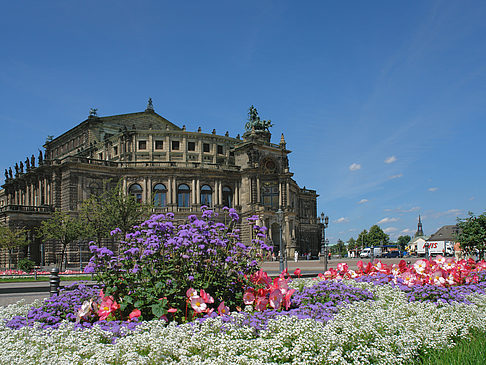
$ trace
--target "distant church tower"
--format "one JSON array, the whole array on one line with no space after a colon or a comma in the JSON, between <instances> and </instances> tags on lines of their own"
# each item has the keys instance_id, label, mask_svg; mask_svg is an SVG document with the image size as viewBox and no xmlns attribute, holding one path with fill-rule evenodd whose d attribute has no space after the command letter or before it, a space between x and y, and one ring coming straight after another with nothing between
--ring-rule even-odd
<instances>
[{"instance_id":1,"label":"distant church tower","mask_svg":"<svg viewBox=\"0 0 486 365\"><path fill-rule=\"evenodd\" d=\"M425 236L424 235L422 227L421 218L419 214L419 219L417 229L417 233L416 231L415 237Z\"/></svg>"}]
</instances>

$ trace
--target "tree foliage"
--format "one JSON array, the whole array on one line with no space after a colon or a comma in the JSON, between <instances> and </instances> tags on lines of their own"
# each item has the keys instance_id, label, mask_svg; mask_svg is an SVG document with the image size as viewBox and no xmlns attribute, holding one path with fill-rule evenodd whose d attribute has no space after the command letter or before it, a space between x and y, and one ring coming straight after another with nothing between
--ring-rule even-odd
<instances>
[{"instance_id":1,"label":"tree foliage","mask_svg":"<svg viewBox=\"0 0 486 365\"><path fill-rule=\"evenodd\" d=\"M352 237L348 240L347 244L348 242L348 248L349 250L356 249L358 246L359 248L359 243Z\"/></svg>"},{"instance_id":2,"label":"tree foliage","mask_svg":"<svg viewBox=\"0 0 486 365\"><path fill-rule=\"evenodd\" d=\"M8 251L9 261L9 270L11 267L11 256L13 249L25 246L29 244L26 233L28 232L22 228L13 228L6 226L0 226L0 247Z\"/></svg>"},{"instance_id":3,"label":"tree foliage","mask_svg":"<svg viewBox=\"0 0 486 365\"><path fill-rule=\"evenodd\" d=\"M469 217L462 219L458 219L458 233L456 237L458 241L461 245L464 250L465 251L470 253L475 251L476 249L480 251L482 257L486 248L486 212L476 217L472 212L469 212Z\"/></svg>"},{"instance_id":4,"label":"tree foliage","mask_svg":"<svg viewBox=\"0 0 486 365\"><path fill-rule=\"evenodd\" d=\"M357 240L356 238L357 247L362 248L367 247L369 244L368 235L368 231L365 229L359 234Z\"/></svg>"},{"instance_id":5,"label":"tree foliage","mask_svg":"<svg viewBox=\"0 0 486 365\"><path fill-rule=\"evenodd\" d=\"M373 225L370 229L367 236L370 246L374 246L372 247L378 246L389 243L389 235L388 235L377 225Z\"/></svg>"},{"instance_id":6,"label":"tree foliage","mask_svg":"<svg viewBox=\"0 0 486 365\"><path fill-rule=\"evenodd\" d=\"M81 222L78 218L72 216L66 212L57 211L52 214L50 218L42 222L38 230L38 235L45 240L55 240L61 243L62 247L62 251L59 265L62 270L62 264L63 264L67 246L71 243L83 237L84 228Z\"/></svg>"},{"instance_id":7,"label":"tree foliage","mask_svg":"<svg viewBox=\"0 0 486 365\"><path fill-rule=\"evenodd\" d=\"M405 235L403 236L399 236L397 240L397 244L398 244L400 250L404 250L407 244L411 241L411 237L409 235Z\"/></svg>"},{"instance_id":8,"label":"tree foliage","mask_svg":"<svg viewBox=\"0 0 486 365\"><path fill-rule=\"evenodd\" d=\"M345 243L340 239L338 239L337 243L331 247L331 251L336 254L338 254L342 257L344 257L347 253L347 249Z\"/></svg>"},{"instance_id":9,"label":"tree foliage","mask_svg":"<svg viewBox=\"0 0 486 365\"><path fill-rule=\"evenodd\" d=\"M133 226L142 222L151 214L151 205L140 203L132 196L125 193L122 188L119 182L115 187L111 188L105 187L104 191L99 195L93 195L83 202L80 211L80 218L86 229L86 236L91 237L96 239L99 245L102 239L110 237L110 232L116 228L120 229L124 236Z\"/></svg>"}]
</instances>

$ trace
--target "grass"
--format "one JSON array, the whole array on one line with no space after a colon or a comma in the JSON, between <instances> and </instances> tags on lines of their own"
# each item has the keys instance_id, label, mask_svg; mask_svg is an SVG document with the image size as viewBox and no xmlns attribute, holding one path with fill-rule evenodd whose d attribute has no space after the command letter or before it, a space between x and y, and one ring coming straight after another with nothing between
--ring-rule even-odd
<instances>
[{"instance_id":1,"label":"grass","mask_svg":"<svg viewBox=\"0 0 486 365\"><path fill-rule=\"evenodd\" d=\"M424 365L465 365L486 364L486 333L477 330L471 332L470 339L461 339L454 348L443 350L436 350L422 357L418 363Z\"/></svg>"},{"instance_id":2,"label":"grass","mask_svg":"<svg viewBox=\"0 0 486 365\"><path fill-rule=\"evenodd\" d=\"M18 277L0 277L0 283L4 283L27 282L44 282L42 281L49 282L49 275L38 275L36 281L33 275L32 276ZM91 275L60 275L61 281L70 281L87 280L91 280Z\"/></svg>"}]
</instances>

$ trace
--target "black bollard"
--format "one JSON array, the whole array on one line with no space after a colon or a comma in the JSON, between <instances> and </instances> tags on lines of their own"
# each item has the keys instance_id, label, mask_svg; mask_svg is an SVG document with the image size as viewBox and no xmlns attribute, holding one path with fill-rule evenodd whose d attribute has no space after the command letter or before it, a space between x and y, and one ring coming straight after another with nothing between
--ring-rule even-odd
<instances>
[{"instance_id":1,"label":"black bollard","mask_svg":"<svg viewBox=\"0 0 486 365\"><path fill-rule=\"evenodd\" d=\"M58 268L53 268L52 270L51 268L50 281L50 295L51 297L56 294L58 294L59 290L60 283L59 270Z\"/></svg>"}]
</instances>

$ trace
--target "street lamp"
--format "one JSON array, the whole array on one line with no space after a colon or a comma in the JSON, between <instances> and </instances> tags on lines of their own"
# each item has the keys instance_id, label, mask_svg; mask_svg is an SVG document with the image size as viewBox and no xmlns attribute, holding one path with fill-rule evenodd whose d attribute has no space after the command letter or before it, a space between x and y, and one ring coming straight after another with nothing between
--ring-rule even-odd
<instances>
[{"instance_id":1,"label":"street lamp","mask_svg":"<svg viewBox=\"0 0 486 365\"><path fill-rule=\"evenodd\" d=\"M322 230L321 251L321 256L324 255L324 271L327 271L328 267L328 259L326 243L325 234L325 230L328 226L329 221L329 217L327 216L322 212L320 216L320 221L322 225Z\"/></svg>"},{"instance_id":2,"label":"street lamp","mask_svg":"<svg viewBox=\"0 0 486 365\"><path fill-rule=\"evenodd\" d=\"M279 208L277 212L276 211L278 226L279 224L279 240L280 238L279 245L280 252L279 259L279 266L280 272L284 272L284 264L283 257L284 253L283 248L282 231L283 211Z\"/></svg>"}]
</instances>

